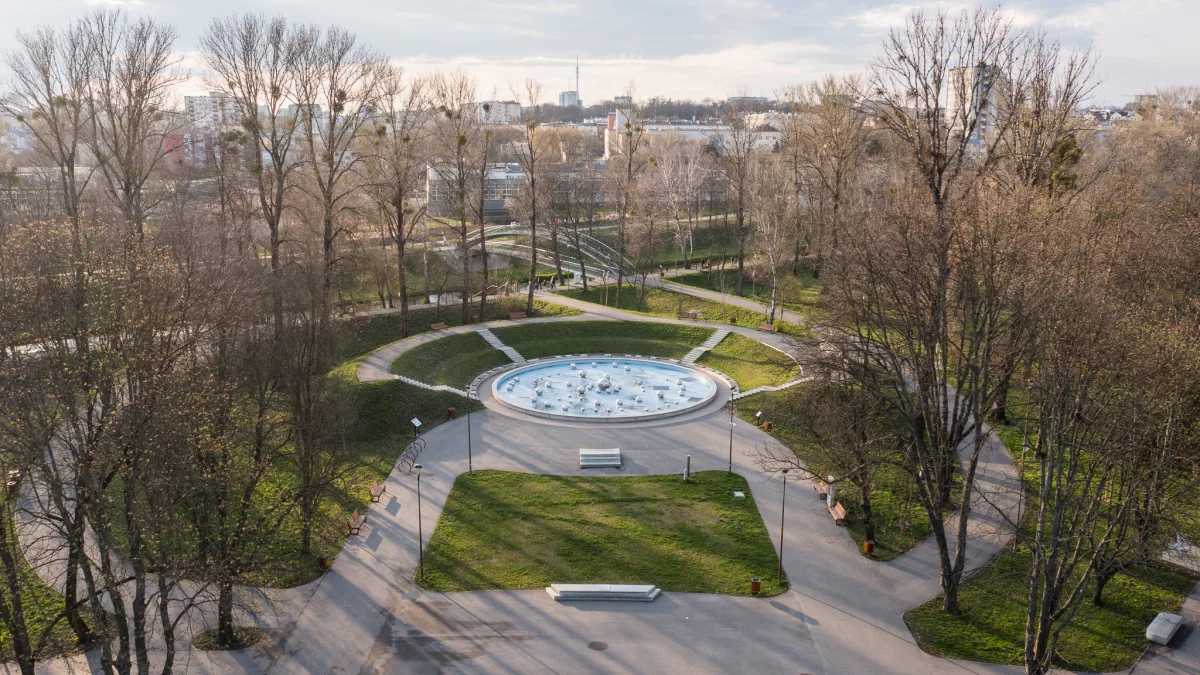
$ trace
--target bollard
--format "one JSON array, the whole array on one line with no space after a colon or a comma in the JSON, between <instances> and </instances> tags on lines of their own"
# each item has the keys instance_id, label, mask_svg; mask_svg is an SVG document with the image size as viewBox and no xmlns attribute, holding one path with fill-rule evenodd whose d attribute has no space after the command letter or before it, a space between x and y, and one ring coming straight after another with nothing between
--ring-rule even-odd
<instances>
[{"instance_id":1,"label":"bollard","mask_svg":"<svg viewBox=\"0 0 1200 675\"><path fill-rule=\"evenodd\" d=\"M685 482L688 482L690 479L690 455L686 455L686 465L684 477Z\"/></svg>"}]
</instances>

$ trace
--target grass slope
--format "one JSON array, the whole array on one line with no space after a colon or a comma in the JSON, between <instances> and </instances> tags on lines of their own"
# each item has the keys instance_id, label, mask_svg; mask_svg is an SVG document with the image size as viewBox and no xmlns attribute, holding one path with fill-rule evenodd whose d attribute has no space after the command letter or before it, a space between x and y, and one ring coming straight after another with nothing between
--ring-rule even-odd
<instances>
[{"instance_id":1,"label":"grass slope","mask_svg":"<svg viewBox=\"0 0 1200 675\"><path fill-rule=\"evenodd\" d=\"M960 585L960 615L952 616L942 613L940 596L907 612L904 620L923 650L944 657L994 663L1022 664L1028 576L1031 559L1027 546L1015 550L1010 546ZM1176 611L1199 580L1200 574L1166 563L1130 567L1115 576L1104 589L1104 606L1095 607L1086 599L1061 635L1054 664L1068 671L1109 672L1131 668L1149 644L1143 631L1160 611ZM1013 456L1019 456L1023 436L1018 426L998 425L994 428ZM1024 541L1031 541L1036 506L1026 504L1022 525ZM1038 468L1032 461L1025 468L1024 479L1028 496L1038 481ZM1021 395L1015 389L1009 400L1011 408Z\"/></svg>"},{"instance_id":2,"label":"grass slope","mask_svg":"<svg viewBox=\"0 0 1200 675\"><path fill-rule=\"evenodd\" d=\"M716 369L732 377L743 391L766 385L778 385L794 379L799 373L799 368L793 359L775 349L747 337L732 332L714 348L706 352L697 360L698 364Z\"/></svg>"},{"instance_id":3,"label":"grass slope","mask_svg":"<svg viewBox=\"0 0 1200 675\"><path fill-rule=\"evenodd\" d=\"M358 317L339 321L337 325L336 342L341 359L352 359L401 339L401 321L399 313ZM461 307L450 307L418 309L410 312L410 335L429 331L432 323L443 322L450 326L461 325ZM488 320L507 319L510 312L525 310L525 299L513 296L488 299ZM582 312L559 305L535 300L533 316L562 316L577 315ZM474 307L477 313L477 303Z\"/></svg>"},{"instance_id":4,"label":"grass slope","mask_svg":"<svg viewBox=\"0 0 1200 675\"><path fill-rule=\"evenodd\" d=\"M733 490L750 491L744 477L720 471L700 472L687 484L678 476L598 477L548 476L496 471L480 471L458 476L426 551L424 587L440 591L543 588L551 583L653 583L667 591L748 595L751 576L762 577L764 595L774 595L784 590L774 581L778 560L752 497L734 498Z\"/></svg>"},{"instance_id":5,"label":"grass slope","mask_svg":"<svg viewBox=\"0 0 1200 675\"><path fill-rule=\"evenodd\" d=\"M886 467L877 471L872 492L872 511L876 519L874 560L892 560L933 534L916 494L915 484L907 474L898 468ZM802 395L806 385L802 384L779 392L765 392L737 400L738 414L742 419L753 423L757 411L763 411L763 421L772 422L771 436L788 447L818 475L827 474L812 447L812 441L806 438L796 422L791 402L793 398ZM865 539L862 521L861 497L858 488L849 481L845 481L838 486L838 500L846 509L849 517L847 528L860 549Z\"/></svg>"},{"instance_id":6,"label":"grass slope","mask_svg":"<svg viewBox=\"0 0 1200 675\"><path fill-rule=\"evenodd\" d=\"M777 304L806 318L816 320L820 317L819 306L821 284L812 276L811 271L807 266L802 266L797 276L786 275L780 278L780 286L776 300ZM668 278L668 281L707 290L731 294L736 294L736 269L725 269L691 273ZM754 284L748 279L744 282L741 296L768 305L770 301L770 285Z\"/></svg>"},{"instance_id":7,"label":"grass slope","mask_svg":"<svg viewBox=\"0 0 1200 675\"><path fill-rule=\"evenodd\" d=\"M449 335L409 350L396 359L389 368L392 373L406 376L431 385L447 385L464 390L476 376L489 369L510 363L509 358L502 352L492 347L476 331L457 335Z\"/></svg>"},{"instance_id":8,"label":"grass slope","mask_svg":"<svg viewBox=\"0 0 1200 675\"><path fill-rule=\"evenodd\" d=\"M617 321L572 321L555 323L531 324L493 329L493 334L527 358L534 358L566 354L597 353L632 354L679 359L693 348L701 344L714 332L708 327Z\"/></svg>"}]
</instances>

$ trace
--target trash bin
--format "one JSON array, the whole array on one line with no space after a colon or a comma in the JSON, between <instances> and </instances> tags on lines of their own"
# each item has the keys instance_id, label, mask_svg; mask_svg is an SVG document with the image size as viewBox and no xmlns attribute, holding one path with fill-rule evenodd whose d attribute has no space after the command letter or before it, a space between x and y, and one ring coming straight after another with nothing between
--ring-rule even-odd
<instances>
[{"instance_id":1,"label":"trash bin","mask_svg":"<svg viewBox=\"0 0 1200 675\"><path fill-rule=\"evenodd\" d=\"M769 422L764 422L763 427L764 430L769 432L772 428L772 424L768 421Z\"/></svg>"},{"instance_id":2,"label":"trash bin","mask_svg":"<svg viewBox=\"0 0 1200 675\"><path fill-rule=\"evenodd\" d=\"M864 554L869 555L867 556L873 555L875 548L875 542L872 540L865 540L862 547Z\"/></svg>"},{"instance_id":3,"label":"trash bin","mask_svg":"<svg viewBox=\"0 0 1200 675\"><path fill-rule=\"evenodd\" d=\"M328 554L319 554L317 557L317 563L320 568L324 569L328 567Z\"/></svg>"},{"instance_id":4,"label":"trash bin","mask_svg":"<svg viewBox=\"0 0 1200 675\"><path fill-rule=\"evenodd\" d=\"M750 590L753 595L758 595L761 590L761 579L758 577L753 577L750 581Z\"/></svg>"},{"instance_id":5,"label":"trash bin","mask_svg":"<svg viewBox=\"0 0 1200 675\"><path fill-rule=\"evenodd\" d=\"M448 410L448 417L452 419L456 417L457 411L455 407L449 407Z\"/></svg>"}]
</instances>

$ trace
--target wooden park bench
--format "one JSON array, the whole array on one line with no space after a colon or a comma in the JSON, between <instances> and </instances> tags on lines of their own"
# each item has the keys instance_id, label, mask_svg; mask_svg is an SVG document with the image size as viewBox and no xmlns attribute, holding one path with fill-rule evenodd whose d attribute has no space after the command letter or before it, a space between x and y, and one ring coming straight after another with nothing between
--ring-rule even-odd
<instances>
[{"instance_id":1,"label":"wooden park bench","mask_svg":"<svg viewBox=\"0 0 1200 675\"><path fill-rule=\"evenodd\" d=\"M509 315L510 320L514 320L514 321L529 318L525 312L510 312Z\"/></svg>"},{"instance_id":2,"label":"wooden park bench","mask_svg":"<svg viewBox=\"0 0 1200 675\"><path fill-rule=\"evenodd\" d=\"M758 325L758 330L768 332L775 332L776 328L774 324L768 323L763 323Z\"/></svg>"},{"instance_id":3,"label":"wooden park bench","mask_svg":"<svg viewBox=\"0 0 1200 675\"><path fill-rule=\"evenodd\" d=\"M430 329L432 331L436 331L443 330L447 328L446 322L439 322L431 324Z\"/></svg>"},{"instance_id":4,"label":"wooden park bench","mask_svg":"<svg viewBox=\"0 0 1200 675\"><path fill-rule=\"evenodd\" d=\"M820 480L813 482L812 487L822 501L827 499L828 491L828 486L826 482Z\"/></svg>"},{"instance_id":5,"label":"wooden park bench","mask_svg":"<svg viewBox=\"0 0 1200 675\"><path fill-rule=\"evenodd\" d=\"M372 485L370 489L371 502L378 502L385 489L384 485L376 481Z\"/></svg>"},{"instance_id":6,"label":"wooden park bench","mask_svg":"<svg viewBox=\"0 0 1200 675\"><path fill-rule=\"evenodd\" d=\"M827 509L834 520L835 523L839 525L844 525L846 520L847 514L845 508L838 501L835 505Z\"/></svg>"},{"instance_id":7,"label":"wooden park bench","mask_svg":"<svg viewBox=\"0 0 1200 675\"><path fill-rule=\"evenodd\" d=\"M678 318L683 319L698 320L699 316L699 310L689 310L687 311L678 313Z\"/></svg>"},{"instance_id":8,"label":"wooden park bench","mask_svg":"<svg viewBox=\"0 0 1200 675\"><path fill-rule=\"evenodd\" d=\"M366 515L364 514L360 515L356 510L348 520L349 533L352 535L358 535L361 529L366 520Z\"/></svg>"}]
</instances>

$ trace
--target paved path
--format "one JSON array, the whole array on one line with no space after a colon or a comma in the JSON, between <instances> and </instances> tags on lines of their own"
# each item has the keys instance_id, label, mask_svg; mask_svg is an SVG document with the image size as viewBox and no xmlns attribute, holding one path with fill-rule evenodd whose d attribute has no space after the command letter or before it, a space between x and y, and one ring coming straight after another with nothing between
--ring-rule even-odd
<instances>
[{"instance_id":1,"label":"paved path","mask_svg":"<svg viewBox=\"0 0 1200 675\"><path fill-rule=\"evenodd\" d=\"M874 562L861 557L845 529L836 527L805 480L787 486L787 515L782 554L791 586L788 592L770 599L666 592L654 603L556 603L541 590L431 593L413 584L418 552L416 477L394 469L380 503L371 506L362 536L352 537L325 576L286 595L260 621L272 631L268 641L239 653L182 652L176 671L203 673L610 673L720 673L741 672L835 674L874 673L1019 673L1020 668L941 660L921 652L903 622L904 612L940 593L935 545L931 539L889 563ZM577 476L578 447L621 447L625 470L588 470L586 475L639 475L679 473L690 453L694 470L723 469L729 464L728 418L716 402L695 413L639 426L564 424L491 409L472 415L473 467ZM1004 446L994 436L989 438L979 468L979 491L969 532L968 567L974 569L991 558L1012 534L1001 515L1016 513L1016 469ZM455 478L468 468L467 422L458 418L427 432L420 509L426 543ZM783 489L778 477L764 478L751 461L752 450L773 440L752 425L740 424L734 438L733 469L746 477L773 542L778 546ZM1153 652L1136 673L1195 672L1195 650L1179 649L1162 660ZM628 313L583 303L590 313L544 321L628 318ZM89 669L86 657L46 663L47 672ZM731 326L763 340L784 337ZM1194 593L1185 612L1200 609L1200 598ZM639 321L686 322L633 315ZM358 374L378 375L378 365Z\"/></svg>"}]
</instances>

